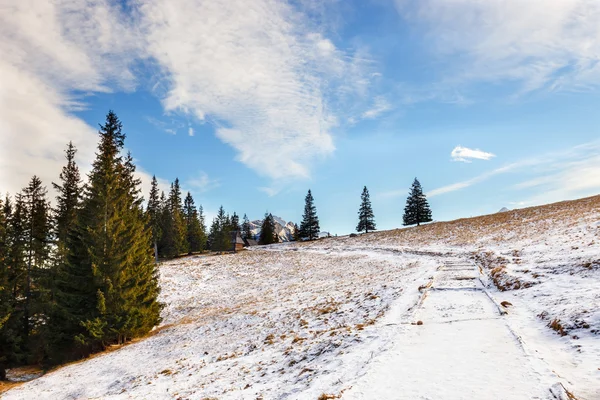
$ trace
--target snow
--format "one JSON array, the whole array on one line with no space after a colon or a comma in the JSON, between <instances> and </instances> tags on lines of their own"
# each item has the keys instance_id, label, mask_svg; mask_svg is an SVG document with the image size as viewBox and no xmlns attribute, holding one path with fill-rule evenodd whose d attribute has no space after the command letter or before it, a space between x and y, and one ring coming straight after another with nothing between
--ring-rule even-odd
<instances>
[{"instance_id":1,"label":"snow","mask_svg":"<svg viewBox=\"0 0 600 400\"><path fill-rule=\"evenodd\" d=\"M118 349L56 370L2 394L7 399L54 398L163 399L316 399L322 394L340 395L345 399L567 399L565 387L580 400L600 399L600 197L532 209L515 210L478 218L350 237L322 239L311 243L288 243L256 248L235 255L192 257L165 263L160 267L164 322L149 337ZM556 319L564 329L564 337L547 325ZM506 300L513 306L500 306Z\"/></svg>"}]
</instances>

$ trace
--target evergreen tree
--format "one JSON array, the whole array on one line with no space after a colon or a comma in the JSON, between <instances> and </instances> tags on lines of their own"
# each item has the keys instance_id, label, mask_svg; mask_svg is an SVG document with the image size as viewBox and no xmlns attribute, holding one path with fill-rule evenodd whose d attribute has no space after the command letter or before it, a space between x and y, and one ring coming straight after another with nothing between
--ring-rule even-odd
<instances>
[{"instance_id":1,"label":"evergreen tree","mask_svg":"<svg viewBox=\"0 0 600 400\"><path fill-rule=\"evenodd\" d=\"M117 116L111 111L107 115L105 124L100 127L100 141L97 154L90 173L76 227L70 236L67 262L58 280L57 291L57 304L61 320L60 343L70 349L75 342L81 344L86 352L101 349L112 343L122 344L129 339L146 333L160 321L160 304L156 301L159 292L157 271L150 248L151 234L142 209L142 199L139 195L139 181L134 178L135 167L129 154L124 161L120 154L126 136L122 132L122 125Z\"/></svg>"},{"instance_id":2,"label":"evergreen tree","mask_svg":"<svg viewBox=\"0 0 600 400\"><path fill-rule=\"evenodd\" d=\"M246 214L244 214L242 226L242 237L247 240L249 239L253 239L253 235L252 235L250 222Z\"/></svg>"},{"instance_id":3,"label":"evergreen tree","mask_svg":"<svg viewBox=\"0 0 600 400\"><path fill-rule=\"evenodd\" d=\"M423 192L420 182L415 178L408 197L404 211L403 222L405 226L416 224L418 227L421 223L432 221L432 213L431 211L425 195Z\"/></svg>"},{"instance_id":4,"label":"evergreen tree","mask_svg":"<svg viewBox=\"0 0 600 400\"><path fill-rule=\"evenodd\" d=\"M240 224L239 221L239 217L234 210L232 217L231 215L231 230L235 232L240 232L241 230Z\"/></svg>"},{"instance_id":5,"label":"evergreen tree","mask_svg":"<svg viewBox=\"0 0 600 400\"><path fill-rule=\"evenodd\" d=\"M56 198L56 206L54 210L54 235L56 244L54 265L50 274L50 281L51 301L54 301L55 287L55 282L58 271L66 261L68 247L67 246L69 235L75 226L81 195L81 179L79 169L75 161L76 149L70 141L65 152L67 163L62 169L60 176L60 184L53 183L54 188L58 194Z\"/></svg>"},{"instance_id":6,"label":"evergreen tree","mask_svg":"<svg viewBox=\"0 0 600 400\"><path fill-rule=\"evenodd\" d=\"M260 235L259 240L259 245L266 245L279 242L276 236L275 227L275 223L272 214L265 213L265 217L262 222Z\"/></svg>"},{"instance_id":7,"label":"evergreen tree","mask_svg":"<svg viewBox=\"0 0 600 400\"><path fill-rule=\"evenodd\" d=\"M6 370L11 360L16 354L16 347L13 339L16 335L9 328L8 322L12 315L14 302L10 290L11 284L9 278L9 252L8 221L11 216L6 213L10 211L10 203L7 208L0 198L0 381L6 380Z\"/></svg>"},{"instance_id":8,"label":"evergreen tree","mask_svg":"<svg viewBox=\"0 0 600 400\"><path fill-rule=\"evenodd\" d=\"M167 229L165 232L165 256L172 257L188 252L188 249L185 230L186 226L184 220L181 193L179 182L177 178L171 185L171 189L168 198L168 209L170 221L167 224Z\"/></svg>"},{"instance_id":9,"label":"evergreen tree","mask_svg":"<svg viewBox=\"0 0 600 400\"><path fill-rule=\"evenodd\" d=\"M297 224L295 223L294 222L294 226L293 239L295 241L301 241L300 230Z\"/></svg>"},{"instance_id":10,"label":"evergreen tree","mask_svg":"<svg viewBox=\"0 0 600 400\"><path fill-rule=\"evenodd\" d=\"M198 252L203 250L203 231L195 204L190 192L188 192L184 202L183 214L186 226L186 237L188 250L188 254L192 254L194 252Z\"/></svg>"},{"instance_id":11,"label":"evergreen tree","mask_svg":"<svg viewBox=\"0 0 600 400\"><path fill-rule=\"evenodd\" d=\"M222 206L220 206L219 210L211 226L210 240L211 244L211 248L213 251L222 252L232 250L231 235L230 227L231 223Z\"/></svg>"},{"instance_id":12,"label":"evergreen tree","mask_svg":"<svg viewBox=\"0 0 600 400\"><path fill-rule=\"evenodd\" d=\"M2 304L8 312L4 316L2 326L0 330L0 378L5 379L5 371L8 367L19 364L25 357L22 347L23 321L23 302L25 290L26 263L25 258L26 251L25 230L25 205L22 194L17 194L15 198L14 207L8 194L3 206L4 230L4 251L2 270Z\"/></svg>"},{"instance_id":13,"label":"evergreen tree","mask_svg":"<svg viewBox=\"0 0 600 400\"><path fill-rule=\"evenodd\" d=\"M49 296L46 289L51 285L47 275L50 256L51 232L50 206L47 196L47 191L38 177L34 176L27 187L23 191L23 196L25 209L24 238L27 268L24 295L22 347L26 353L32 353L33 349L29 342L31 334L39 334L38 328L44 324L49 310L47 306Z\"/></svg>"},{"instance_id":14,"label":"evergreen tree","mask_svg":"<svg viewBox=\"0 0 600 400\"><path fill-rule=\"evenodd\" d=\"M361 195L361 203L358 214L359 214L359 221L356 229L358 233L359 232L363 232L367 233L376 229L374 218L374 214L371 205L369 193L366 186L365 186Z\"/></svg>"},{"instance_id":15,"label":"evergreen tree","mask_svg":"<svg viewBox=\"0 0 600 400\"><path fill-rule=\"evenodd\" d=\"M156 176L153 176L146 211L147 217L152 235L152 243L154 250L155 263L156 261L158 263L159 256L158 249L158 243L161 236L161 228L160 224L161 210L161 200L159 196L159 190Z\"/></svg>"},{"instance_id":16,"label":"evergreen tree","mask_svg":"<svg viewBox=\"0 0 600 400\"><path fill-rule=\"evenodd\" d=\"M198 218L200 230L200 234L199 238L200 244L200 251L203 251L208 248L207 243L207 231L205 222L205 218L202 205L199 205L198 210Z\"/></svg>"},{"instance_id":17,"label":"evergreen tree","mask_svg":"<svg viewBox=\"0 0 600 400\"><path fill-rule=\"evenodd\" d=\"M170 246L169 235L171 235L172 229L172 220L170 210L166 196L164 192L165 191L161 191L161 195L159 199L158 214L158 232L160 233L158 236L158 253L159 257L166 257Z\"/></svg>"},{"instance_id":18,"label":"evergreen tree","mask_svg":"<svg viewBox=\"0 0 600 400\"><path fill-rule=\"evenodd\" d=\"M304 239L312 240L317 239L320 231L319 221L316 212L316 208L314 204L314 200L310 189L305 198L305 205L303 217L300 227L300 237Z\"/></svg>"}]
</instances>

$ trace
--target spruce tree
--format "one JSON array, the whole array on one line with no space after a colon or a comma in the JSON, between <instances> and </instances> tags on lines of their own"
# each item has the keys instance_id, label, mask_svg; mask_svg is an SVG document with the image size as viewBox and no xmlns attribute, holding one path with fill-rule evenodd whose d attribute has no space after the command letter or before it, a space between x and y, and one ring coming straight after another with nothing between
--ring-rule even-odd
<instances>
[{"instance_id":1,"label":"spruce tree","mask_svg":"<svg viewBox=\"0 0 600 400\"><path fill-rule=\"evenodd\" d=\"M198 251L203 251L208 248L207 247L207 232L205 220L205 216L204 214L202 205L198 205L198 219L200 230L200 234L199 238L200 244L200 250Z\"/></svg>"},{"instance_id":2,"label":"spruce tree","mask_svg":"<svg viewBox=\"0 0 600 400\"><path fill-rule=\"evenodd\" d=\"M66 261L68 247L67 246L69 235L72 231L76 223L77 214L80 203L82 187L79 169L75 161L76 149L70 141L65 152L67 163L62 169L60 176L60 184L53 183L54 188L58 194L56 198L56 206L54 209L54 227L55 245L56 243L54 265L51 271L51 301L54 301L55 287L55 281L59 270Z\"/></svg>"},{"instance_id":3,"label":"spruce tree","mask_svg":"<svg viewBox=\"0 0 600 400\"><path fill-rule=\"evenodd\" d=\"M317 239L320 231L319 221L316 212L316 208L314 204L314 200L310 189L308 192L305 198L305 205L303 217L300 227L300 238L305 239L312 240Z\"/></svg>"},{"instance_id":4,"label":"spruce tree","mask_svg":"<svg viewBox=\"0 0 600 400\"><path fill-rule=\"evenodd\" d=\"M420 183L416 177L410 191L409 195L407 199L403 217L403 225L407 226L416 224L418 226L422 223L432 221L432 213Z\"/></svg>"},{"instance_id":5,"label":"spruce tree","mask_svg":"<svg viewBox=\"0 0 600 400\"><path fill-rule=\"evenodd\" d=\"M153 176L146 211L148 221L152 236L152 243L154 251L155 262L158 263L159 258L158 247L158 243L161 236L160 222L161 206L158 184L156 176Z\"/></svg>"},{"instance_id":6,"label":"spruce tree","mask_svg":"<svg viewBox=\"0 0 600 400\"><path fill-rule=\"evenodd\" d=\"M293 239L295 241L301 241L300 230L297 224L295 223L294 222L294 226Z\"/></svg>"},{"instance_id":7,"label":"spruce tree","mask_svg":"<svg viewBox=\"0 0 600 400\"><path fill-rule=\"evenodd\" d=\"M278 238L276 239L275 225L274 220L272 215L268 213L265 213L265 216L261 225L261 230L259 238L259 245L267 245L278 242Z\"/></svg>"},{"instance_id":8,"label":"spruce tree","mask_svg":"<svg viewBox=\"0 0 600 400\"><path fill-rule=\"evenodd\" d=\"M111 110L107 115L105 124L100 127L100 141L97 154L90 173L76 227L70 239L66 266L58 281L57 304L64 322L61 326L61 338L67 347L72 346L74 339L88 351L99 350L112 343L120 344L133 337L145 334L160 321L160 304L156 301L159 293L157 268L152 258L150 230L142 209L142 199L139 195L139 180L134 177L135 167L130 154L124 160L120 153L124 145L125 136L122 131L122 125L117 116Z\"/></svg>"},{"instance_id":9,"label":"spruce tree","mask_svg":"<svg viewBox=\"0 0 600 400\"><path fill-rule=\"evenodd\" d=\"M3 207L4 235L3 277L2 304L8 312L4 315L2 327L0 331L0 378L5 379L5 368L19 364L25 359L25 353L22 348L23 330L23 302L25 290L24 276L26 276L25 247L26 243L25 238L25 205L22 194L16 194L14 205L7 194Z\"/></svg>"},{"instance_id":10,"label":"spruce tree","mask_svg":"<svg viewBox=\"0 0 600 400\"><path fill-rule=\"evenodd\" d=\"M374 214L371 205L369 193L367 187L365 186L361 195L361 203L358 214L359 214L359 221L356 229L358 233L359 232L363 232L367 233L376 229L374 218Z\"/></svg>"},{"instance_id":11,"label":"spruce tree","mask_svg":"<svg viewBox=\"0 0 600 400\"><path fill-rule=\"evenodd\" d=\"M251 231L251 227L250 222L246 214L244 214L242 226L242 237L247 240L252 239L254 239Z\"/></svg>"},{"instance_id":12,"label":"spruce tree","mask_svg":"<svg viewBox=\"0 0 600 400\"><path fill-rule=\"evenodd\" d=\"M232 216L231 217L231 230L235 232L240 232L241 230L240 224L239 221L239 217L235 211L234 211Z\"/></svg>"},{"instance_id":13,"label":"spruce tree","mask_svg":"<svg viewBox=\"0 0 600 400\"><path fill-rule=\"evenodd\" d=\"M230 219L224 210L223 206L220 207L216 217L215 217L211 226L211 231L210 235L211 247L212 251L223 252L232 250L231 235L230 225L231 225Z\"/></svg>"},{"instance_id":14,"label":"spruce tree","mask_svg":"<svg viewBox=\"0 0 600 400\"><path fill-rule=\"evenodd\" d=\"M33 350L29 342L32 333L38 333L37 328L44 324L49 310L46 306L49 299L47 289L50 285L47 274L50 260L51 232L50 206L47 196L47 191L38 177L34 175L29 184L23 191L23 196L25 207L24 239L27 269L25 285L23 316L23 332L22 347L29 354Z\"/></svg>"},{"instance_id":15,"label":"spruce tree","mask_svg":"<svg viewBox=\"0 0 600 400\"><path fill-rule=\"evenodd\" d=\"M194 252L198 252L203 250L203 231L200 220L198 215L198 211L195 206L193 198L190 192L188 192L184 202L183 216L186 224L186 238L188 250L188 254L192 254Z\"/></svg>"},{"instance_id":16,"label":"spruce tree","mask_svg":"<svg viewBox=\"0 0 600 400\"><path fill-rule=\"evenodd\" d=\"M10 210L10 206L7 208L0 197L0 381L6 380L6 370L12 357L14 358L16 347L13 339L15 335L10 331L8 322L12 315L14 303L10 289L11 285L9 278L9 270L10 266L8 258L9 254L8 221L10 217L6 212Z\"/></svg>"},{"instance_id":17,"label":"spruce tree","mask_svg":"<svg viewBox=\"0 0 600 400\"><path fill-rule=\"evenodd\" d=\"M167 257L170 246L170 235L172 235L172 220L170 210L166 196L163 190L161 193L159 200L158 213L158 230L160 234L158 236L158 251L159 257Z\"/></svg>"}]
</instances>

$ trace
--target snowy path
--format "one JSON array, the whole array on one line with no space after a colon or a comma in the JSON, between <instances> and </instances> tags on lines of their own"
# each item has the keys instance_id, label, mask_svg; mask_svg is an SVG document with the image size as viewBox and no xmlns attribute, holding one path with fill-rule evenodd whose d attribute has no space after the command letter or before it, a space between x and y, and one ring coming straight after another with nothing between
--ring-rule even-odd
<instances>
[{"instance_id":1,"label":"snowy path","mask_svg":"<svg viewBox=\"0 0 600 400\"><path fill-rule=\"evenodd\" d=\"M413 321L422 321L424 325L394 325L389 328L397 330L395 343L391 349L373 360L368 371L344 395L344 399L475 399L556 399L550 391L558 392L557 379L536 357L529 356L519 340L504 321L499 308L489 297L480 281L478 268L471 263L447 261L435 274L431 287L425 291L423 298L413 317Z\"/></svg>"}]
</instances>

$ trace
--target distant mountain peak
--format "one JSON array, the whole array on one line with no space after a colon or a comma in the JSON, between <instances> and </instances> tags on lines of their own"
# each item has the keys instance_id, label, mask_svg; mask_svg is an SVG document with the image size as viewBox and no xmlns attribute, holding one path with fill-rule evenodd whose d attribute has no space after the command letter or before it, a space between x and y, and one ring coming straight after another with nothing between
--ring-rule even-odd
<instances>
[{"instance_id":1,"label":"distant mountain peak","mask_svg":"<svg viewBox=\"0 0 600 400\"><path fill-rule=\"evenodd\" d=\"M279 238L280 242L287 242L292 241L295 230L295 224L291 221L287 222L278 216L272 215L275 223L275 231ZM254 238L258 239L261 231L262 219L258 220L250 221L251 231L254 237Z\"/></svg>"},{"instance_id":2,"label":"distant mountain peak","mask_svg":"<svg viewBox=\"0 0 600 400\"><path fill-rule=\"evenodd\" d=\"M497 212L499 213L506 212L510 211L508 208L504 207L502 208Z\"/></svg>"}]
</instances>

